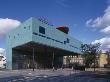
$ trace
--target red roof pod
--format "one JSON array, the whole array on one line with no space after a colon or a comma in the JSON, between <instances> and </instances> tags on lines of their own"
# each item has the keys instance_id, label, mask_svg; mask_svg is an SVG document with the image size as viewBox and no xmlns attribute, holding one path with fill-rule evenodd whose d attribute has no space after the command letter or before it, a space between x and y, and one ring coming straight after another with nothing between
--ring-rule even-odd
<instances>
[{"instance_id":1,"label":"red roof pod","mask_svg":"<svg viewBox=\"0 0 110 82\"><path fill-rule=\"evenodd\" d=\"M57 29L67 34L68 34L69 30L70 29L66 26L60 26L55 29Z\"/></svg>"}]
</instances>

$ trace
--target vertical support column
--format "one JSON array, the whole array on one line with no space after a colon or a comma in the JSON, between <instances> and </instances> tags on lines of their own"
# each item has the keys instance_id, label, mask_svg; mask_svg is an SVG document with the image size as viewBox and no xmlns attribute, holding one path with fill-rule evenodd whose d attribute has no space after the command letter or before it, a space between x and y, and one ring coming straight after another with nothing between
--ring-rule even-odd
<instances>
[{"instance_id":1,"label":"vertical support column","mask_svg":"<svg viewBox=\"0 0 110 82\"><path fill-rule=\"evenodd\" d=\"M54 72L55 67L54 69L54 50L53 52L52 63L52 67Z\"/></svg>"},{"instance_id":2,"label":"vertical support column","mask_svg":"<svg viewBox=\"0 0 110 82\"><path fill-rule=\"evenodd\" d=\"M35 67L34 62L34 47L33 49L33 72Z\"/></svg>"},{"instance_id":3,"label":"vertical support column","mask_svg":"<svg viewBox=\"0 0 110 82\"><path fill-rule=\"evenodd\" d=\"M12 64L12 48L11 47L7 47L6 52L7 52L6 55L6 62L7 60L6 65L6 69L8 69L12 70L13 65Z\"/></svg>"},{"instance_id":4,"label":"vertical support column","mask_svg":"<svg viewBox=\"0 0 110 82\"><path fill-rule=\"evenodd\" d=\"M63 69L64 60L65 60L63 55L63 59L61 69Z\"/></svg>"},{"instance_id":5,"label":"vertical support column","mask_svg":"<svg viewBox=\"0 0 110 82\"><path fill-rule=\"evenodd\" d=\"M71 59L72 63L72 71L74 67L73 66L73 54Z\"/></svg>"},{"instance_id":6,"label":"vertical support column","mask_svg":"<svg viewBox=\"0 0 110 82\"><path fill-rule=\"evenodd\" d=\"M74 58L74 63L75 65L77 60L76 59L76 54L75 53L73 60ZM74 67L74 72L76 72L76 64Z\"/></svg>"}]
</instances>

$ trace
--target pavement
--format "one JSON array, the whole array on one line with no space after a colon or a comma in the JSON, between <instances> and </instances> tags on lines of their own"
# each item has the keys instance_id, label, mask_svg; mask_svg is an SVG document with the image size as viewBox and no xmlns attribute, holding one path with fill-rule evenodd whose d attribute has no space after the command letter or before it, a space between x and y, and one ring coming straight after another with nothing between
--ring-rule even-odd
<instances>
[{"instance_id":1,"label":"pavement","mask_svg":"<svg viewBox=\"0 0 110 82\"><path fill-rule=\"evenodd\" d=\"M32 69L28 69L30 70L4 70L2 71L1 69L0 74L0 82L110 82L110 73L103 73L95 72L97 73L92 72L88 72L74 71L70 69L59 69L54 71L50 69L51 70L38 70L32 71Z\"/></svg>"}]
</instances>

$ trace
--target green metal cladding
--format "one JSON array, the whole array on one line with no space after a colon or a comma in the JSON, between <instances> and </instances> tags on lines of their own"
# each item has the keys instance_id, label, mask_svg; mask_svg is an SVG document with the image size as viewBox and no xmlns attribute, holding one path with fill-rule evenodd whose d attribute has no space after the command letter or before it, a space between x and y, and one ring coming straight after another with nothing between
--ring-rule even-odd
<instances>
[{"instance_id":1,"label":"green metal cladding","mask_svg":"<svg viewBox=\"0 0 110 82\"><path fill-rule=\"evenodd\" d=\"M9 33L7 35L7 42L6 40L7 45L6 49L7 55L7 69L12 69L12 48L25 44L29 42L33 42L38 43L49 46L61 49L72 52L81 54L81 49L80 49L82 42L81 42L77 40L72 37L69 36L69 35L62 32L55 27L46 23L35 18L32 17L23 23L17 28L13 30ZM43 27L45 32L46 33L40 33L39 31L39 27ZM68 38L69 42L67 42L67 40Z\"/></svg>"}]
</instances>

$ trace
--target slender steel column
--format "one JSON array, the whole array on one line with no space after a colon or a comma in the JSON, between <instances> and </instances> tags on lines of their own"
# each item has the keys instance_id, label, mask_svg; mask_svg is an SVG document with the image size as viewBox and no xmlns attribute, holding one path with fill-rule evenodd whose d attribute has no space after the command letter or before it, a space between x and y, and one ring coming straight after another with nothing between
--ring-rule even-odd
<instances>
[{"instance_id":1,"label":"slender steel column","mask_svg":"<svg viewBox=\"0 0 110 82\"><path fill-rule=\"evenodd\" d=\"M33 72L34 70L34 66L35 68L34 61L34 47L33 50Z\"/></svg>"},{"instance_id":2,"label":"slender steel column","mask_svg":"<svg viewBox=\"0 0 110 82\"><path fill-rule=\"evenodd\" d=\"M52 64L53 72L54 70L54 51L53 53Z\"/></svg>"},{"instance_id":3,"label":"slender steel column","mask_svg":"<svg viewBox=\"0 0 110 82\"><path fill-rule=\"evenodd\" d=\"M72 63L72 71L74 67L73 66L73 54L71 59Z\"/></svg>"}]
</instances>

